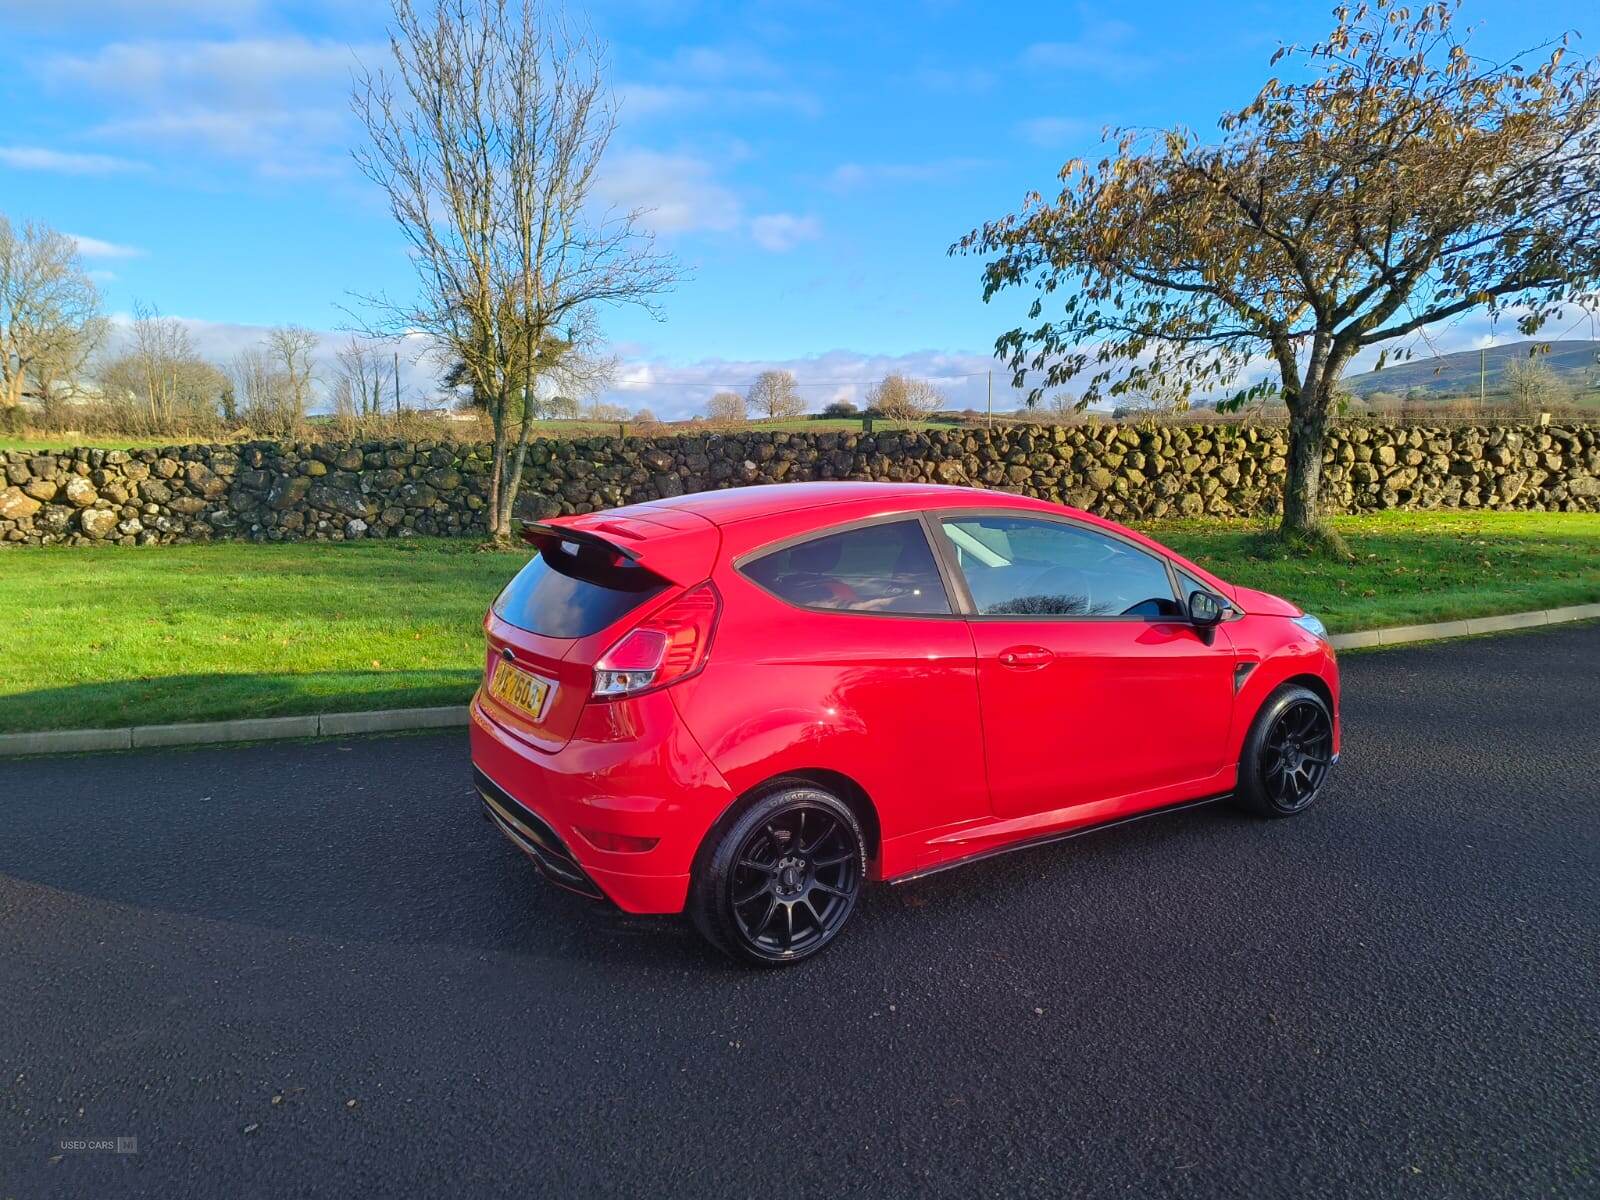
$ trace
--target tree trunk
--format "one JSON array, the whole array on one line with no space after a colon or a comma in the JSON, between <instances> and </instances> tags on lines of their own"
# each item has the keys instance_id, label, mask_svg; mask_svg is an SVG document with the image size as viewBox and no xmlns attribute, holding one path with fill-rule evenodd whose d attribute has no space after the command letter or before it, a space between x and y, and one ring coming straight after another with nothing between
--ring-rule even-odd
<instances>
[{"instance_id":1,"label":"tree trunk","mask_svg":"<svg viewBox=\"0 0 1600 1200\"><path fill-rule=\"evenodd\" d=\"M535 417L534 406L531 398L533 393L531 376L524 381L521 389L522 409L518 438L515 452L510 461L508 480L503 497L504 521L508 529L516 497L520 489L532 426Z\"/></svg>"},{"instance_id":2,"label":"tree trunk","mask_svg":"<svg viewBox=\"0 0 1600 1200\"><path fill-rule=\"evenodd\" d=\"M504 397L490 400L489 405L494 432L493 455L490 475L487 508L488 533L493 540L506 540L509 536L509 528L503 525L501 519L501 497L505 482L506 453L505 403Z\"/></svg>"},{"instance_id":3,"label":"tree trunk","mask_svg":"<svg viewBox=\"0 0 1600 1200\"><path fill-rule=\"evenodd\" d=\"M1316 537L1326 532L1321 513L1319 492L1323 454L1331 408L1331 383L1326 375L1312 383L1312 391L1290 398L1289 445L1280 531L1285 536L1292 535Z\"/></svg>"}]
</instances>

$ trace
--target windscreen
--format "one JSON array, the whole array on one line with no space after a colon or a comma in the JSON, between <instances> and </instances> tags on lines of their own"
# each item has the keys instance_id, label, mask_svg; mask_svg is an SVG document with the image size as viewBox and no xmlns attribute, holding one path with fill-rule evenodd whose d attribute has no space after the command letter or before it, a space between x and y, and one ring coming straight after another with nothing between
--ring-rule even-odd
<instances>
[{"instance_id":1,"label":"windscreen","mask_svg":"<svg viewBox=\"0 0 1600 1200\"><path fill-rule=\"evenodd\" d=\"M667 584L652 573L601 548L551 539L508 585L493 605L495 614L509 624L532 633L555 638L579 638L601 631L661 592Z\"/></svg>"}]
</instances>

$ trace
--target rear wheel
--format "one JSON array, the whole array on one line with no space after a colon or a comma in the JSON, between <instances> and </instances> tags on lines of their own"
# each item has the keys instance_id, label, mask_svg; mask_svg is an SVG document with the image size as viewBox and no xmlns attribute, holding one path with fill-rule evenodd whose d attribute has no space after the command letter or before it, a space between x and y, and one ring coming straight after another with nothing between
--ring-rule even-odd
<instances>
[{"instance_id":1,"label":"rear wheel","mask_svg":"<svg viewBox=\"0 0 1600 1200\"><path fill-rule=\"evenodd\" d=\"M688 911L698 930L714 945L738 960L761 965L781 965L813 956L836 937L852 913L865 878L864 838L853 812L836 797L814 786L797 782L782 785L753 801L704 855L691 888Z\"/></svg>"},{"instance_id":2,"label":"rear wheel","mask_svg":"<svg viewBox=\"0 0 1600 1200\"><path fill-rule=\"evenodd\" d=\"M1240 763L1236 800L1248 810L1267 817L1288 817L1302 812L1314 802L1323 787L1332 764L1333 724L1327 704L1313 691L1297 685L1286 685L1271 695L1260 710L1245 741Z\"/></svg>"}]
</instances>

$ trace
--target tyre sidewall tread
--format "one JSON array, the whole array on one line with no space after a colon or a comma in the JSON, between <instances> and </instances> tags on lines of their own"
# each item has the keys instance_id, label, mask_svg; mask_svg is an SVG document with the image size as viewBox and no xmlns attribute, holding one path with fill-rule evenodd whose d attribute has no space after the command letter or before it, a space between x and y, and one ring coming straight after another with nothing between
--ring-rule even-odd
<instances>
[{"instance_id":1,"label":"tyre sidewall tread","mask_svg":"<svg viewBox=\"0 0 1600 1200\"><path fill-rule=\"evenodd\" d=\"M1291 810L1284 809L1275 803L1265 788L1260 769L1262 750L1271 727L1288 705L1304 700L1314 703L1327 715L1331 726L1332 716L1325 701L1313 690L1297 684L1284 684L1271 693L1256 714L1243 745L1238 766L1238 780L1233 799L1238 806L1258 816L1275 819L1281 819L1299 815L1314 806L1327 782L1321 785L1306 804Z\"/></svg>"},{"instance_id":2,"label":"tyre sidewall tread","mask_svg":"<svg viewBox=\"0 0 1600 1200\"><path fill-rule=\"evenodd\" d=\"M831 945L847 925L853 910L831 937L804 953L777 958L759 954L744 943L733 920L727 893L735 856L749 834L781 810L799 801L822 806L843 823L853 837L857 861L857 902L866 878L865 838L856 816L847 804L823 789L804 780L779 780L748 799L732 822L718 835L714 833L700 853L691 883L687 908L693 925L708 942L736 961L753 966L780 967L807 960Z\"/></svg>"}]
</instances>

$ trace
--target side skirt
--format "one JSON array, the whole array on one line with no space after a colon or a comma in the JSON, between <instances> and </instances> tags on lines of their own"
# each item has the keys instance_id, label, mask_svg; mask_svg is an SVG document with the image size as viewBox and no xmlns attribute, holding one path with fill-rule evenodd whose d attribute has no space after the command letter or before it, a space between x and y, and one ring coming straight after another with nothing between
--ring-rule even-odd
<instances>
[{"instance_id":1,"label":"side skirt","mask_svg":"<svg viewBox=\"0 0 1600 1200\"><path fill-rule=\"evenodd\" d=\"M1211 805L1230 796L1231 792L1154 808L1105 821L1025 839L981 851L886 880L892 885L908 883L949 870L1018 851L1038 847L1137 822L1148 818Z\"/></svg>"}]
</instances>

